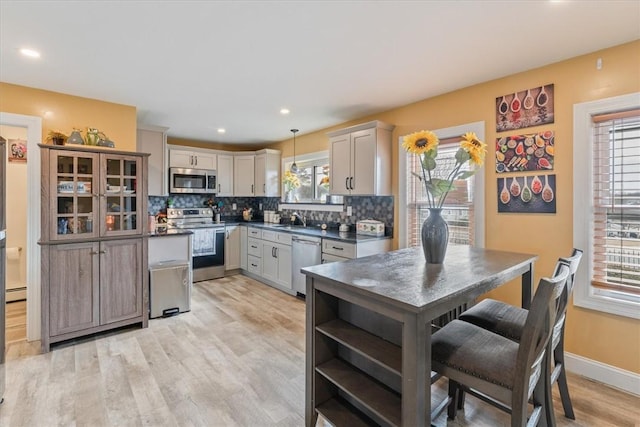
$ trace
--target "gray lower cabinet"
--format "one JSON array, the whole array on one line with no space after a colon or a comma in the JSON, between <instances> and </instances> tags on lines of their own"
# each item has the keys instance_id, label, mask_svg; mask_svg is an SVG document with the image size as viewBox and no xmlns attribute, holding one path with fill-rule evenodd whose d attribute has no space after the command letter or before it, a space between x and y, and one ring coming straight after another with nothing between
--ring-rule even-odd
<instances>
[{"instance_id":1,"label":"gray lower cabinet","mask_svg":"<svg viewBox=\"0 0 640 427\"><path fill-rule=\"evenodd\" d=\"M147 319L144 309L147 296L143 280L146 252L143 238L98 241L43 246L43 264L48 266L47 275L43 275L42 340L43 351L48 351L51 344L57 342L133 323L141 322L146 327Z\"/></svg>"}]
</instances>

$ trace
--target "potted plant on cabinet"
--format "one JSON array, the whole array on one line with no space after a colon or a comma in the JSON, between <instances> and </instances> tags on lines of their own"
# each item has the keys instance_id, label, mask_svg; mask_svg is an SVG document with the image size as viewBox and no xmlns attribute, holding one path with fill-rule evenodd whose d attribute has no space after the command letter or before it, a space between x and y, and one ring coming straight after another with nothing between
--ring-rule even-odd
<instances>
[{"instance_id":1,"label":"potted plant on cabinet","mask_svg":"<svg viewBox=\"0 0 640 427\"><path fill-rule=\"evenodd\" d=\"M47 141L49 141L53 143L53 145L64 145L67 139L67 136L61 132L56 130L50 130L48 133L47 137Z\"/></svg>"}]
</instances>

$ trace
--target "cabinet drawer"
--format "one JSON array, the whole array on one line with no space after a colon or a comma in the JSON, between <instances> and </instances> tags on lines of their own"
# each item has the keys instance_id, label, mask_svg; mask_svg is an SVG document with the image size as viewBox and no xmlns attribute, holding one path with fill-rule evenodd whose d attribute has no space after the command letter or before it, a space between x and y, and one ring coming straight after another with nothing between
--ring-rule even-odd
<instances>
[{"instance_id":1,"label":"cabinet drawer","mask_svg":"<svg viewBox=\"0 0 640 427\"><path fill-rule=\"evenodd\" d=\"M249 237L248 239L248 243L247 250L248 254L260 258L261 256L262 247L262 243L260 240L253 238Z\"/></svg>"},{"instance_id":2,"label":"cabinet drawer","mask_svg":"<svg viewBox=\"0 0 640 427\"><path fill-rule=\"evenodd\" d=\"M255 274L260 275L262 274L262 260L256 256L250 255L248 257L248 263L247 267L248 271Z\"/></svg>"},{"instance_id":3,"label":"cabinet drawer","mask_svg":"<svg viewBox=\"0 0 640 427\"><path fill-rule=\"evenodd\" d=\"M286 245L291 245L292 238L291 234L287 233L278 232L271 230L262 230L262 239L265 240L276 243L280 243Z\"/></svg>"},{"instance_id":4,"label":"cabinet drawer","mask_svg":"<svg viewBox=\"0 0 640 427\"><path fill-rule=\"evenodd\" d=\"M261 238L262 234L260 229L253 227L248 227L248 237L250 237Z\"/></svg>"},{"instance_id":5,"label":"cabinet drawer","mask_svg":"<svg viewBox=\"0 0 640 427\"><path fill-rule=\"evenodd\" d=\"M322 252L325 253L335 255L346 258L356 258L356 245L354 244L336 241L334 240L323 239L322 244Z\"/></svg>"}]
</instances>

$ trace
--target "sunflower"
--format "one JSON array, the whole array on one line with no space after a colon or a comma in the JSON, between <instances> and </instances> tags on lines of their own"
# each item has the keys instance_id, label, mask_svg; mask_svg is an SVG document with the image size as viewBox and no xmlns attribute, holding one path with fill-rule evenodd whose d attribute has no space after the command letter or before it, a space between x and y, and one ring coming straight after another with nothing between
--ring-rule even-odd
<instances>
[{"instance_id":1,"label":"sunflower","mask_svg":"<svg viewBox=\"0 0 640 427\"><path fill-rule=\"evenodd\" d=\"M403 138L403 143L402 145L405 150L411 153L420 155L428 152L437 147L439 140L435 133L425 130L417 132L408 135Z\"/></svg>"},{"instance_id":2,"label":"sunflower","mask_svg":"<svg viewBox=\"0 0 640 427\"><path fill-rule=\"evenodd\" d=\"M295 174L287 170L284 175L283 181L285 185L287 185L289 189L299 188L301 184L298 176Z\"/></svg>"},{"instance_id":3,"label":"sunflower","mask_svg":"<svg viewBox=\"0 0 640 427\"><path fill-rule=\"evenodd\" d=\"M469 154L471 162L479 166L483 165L486 152L486 144L479 140L474 132L469 132L462 135L461 147Z\"/></svg>"}]
</instances>

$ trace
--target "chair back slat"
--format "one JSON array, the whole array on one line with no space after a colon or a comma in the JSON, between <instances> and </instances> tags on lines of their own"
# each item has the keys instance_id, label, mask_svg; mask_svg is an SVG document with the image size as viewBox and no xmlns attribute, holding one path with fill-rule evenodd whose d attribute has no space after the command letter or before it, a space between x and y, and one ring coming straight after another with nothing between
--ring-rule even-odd
<instances>
[{"instance_id":1,"label":"chair back slat","mask_svg":"<svg viewBox=\"0 0 640 427\"><path fill-rule=\"evenodd\" d=\"M541 278L531 305L520 342L516 365L516 378L520 379L514 386L514 396L522 396L527 400L532 390L530 386L532 380L531 376L540 374L540 365L544 359L543 355L555 324L557 303L570 275L570 265L560 261L553 278ZM526 400L522 405L526 407Z\"/></svg>"}]
</instances>

